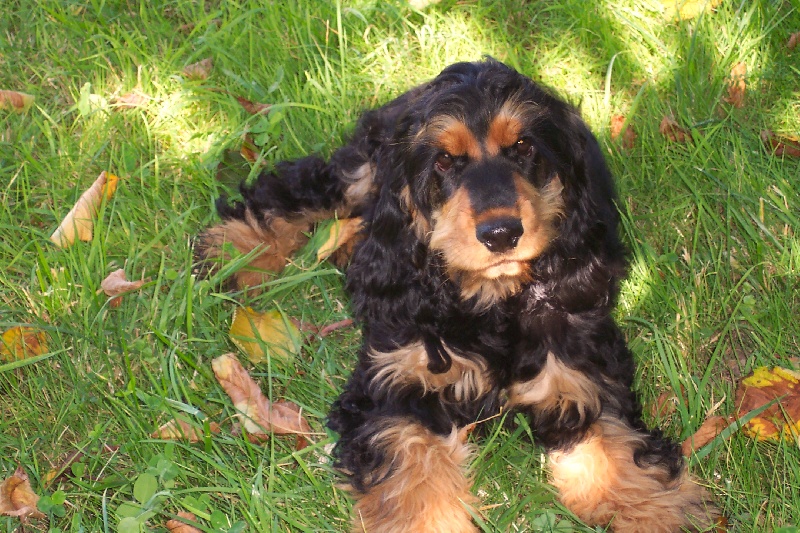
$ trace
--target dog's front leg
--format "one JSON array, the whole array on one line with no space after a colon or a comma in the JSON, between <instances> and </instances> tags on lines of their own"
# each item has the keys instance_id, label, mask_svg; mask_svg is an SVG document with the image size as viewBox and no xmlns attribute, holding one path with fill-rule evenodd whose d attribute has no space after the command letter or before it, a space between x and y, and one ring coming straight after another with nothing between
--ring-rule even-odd
<instances>
[{"instance_id":1,"label":"dog's front leg","mask_svg":"<svg viewBox=\"0 0 800 533\"><path fill-rule=\"evenodd\" d=\"M656 431L645 429L632 405L626 405L626 398L633 397L625 385L597 379L566 365L550 353L545 364L536 378L514 384L509 390L509 399L513 407L529 413L537 437L547 448L551 472L551 481L559 490L561 501L576 515L590 525L609 526L616 533L677 533L681 531L706 531L714 527L719 513L710 500L710 495L690 475L676 445Z\"/></svg>"},{"instance_id":2,"label":"dog's front leg","mask_svg":"<svg viewBox=\"0 0 800 533\"><path fill-rule=\"evenodd\" d=\"M412 419L404 417L388 417L377 423L368 440L369 453L377 467L359 480L353 480L355 501L352 532L365 533L470 533L478 531L472 522L469 510L475 498L470 492L471 481L464 471L471 451L455 427L449 435L436 434ZM343 464L345 468L359 469L359 465Z\"/></svg>"}]
</instances>

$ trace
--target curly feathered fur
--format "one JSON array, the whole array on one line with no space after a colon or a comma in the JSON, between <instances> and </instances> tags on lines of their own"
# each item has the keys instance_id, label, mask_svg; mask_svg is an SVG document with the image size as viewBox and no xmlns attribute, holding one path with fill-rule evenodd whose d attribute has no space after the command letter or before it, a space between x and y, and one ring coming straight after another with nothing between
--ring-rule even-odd
<instances>
[{"instance_id":1,"label":"curly feathered fur","mask_svg":"<svg viewBox=\"0 0 800 533\"><path fill-rule=\"evenodd\" d=\"M564 503L586 523L609 525L617 532L699 530L713 525L717 513L704 490L689 477L677 446L659 432L645 427L632 385L635 363L611 314L626 267L626 254L617 234L618 219L613 182L597 142L576 110L516 71L494 60L452 65L431 81L362 116L351 139L327 161L312 157L282 164L243 189L243 203L217 205L224 222L201 235L198 254L204 258L221 256L225 240L244 253L261 247L251 266L278 271L314 221L327 217L363 217L363 229L347 270L347 289L364 338L357 367L331 411L328 425L342 436L333 452L356 497L353 531L395 532L406 531L450 532L475 531L468 510L474 501L464 469L469 455L462 429L505 408L528 414L536 437L551 456L552 479ZM238 285L257 284L263 271L237 273Z\"/></svg>"}]
</instances>

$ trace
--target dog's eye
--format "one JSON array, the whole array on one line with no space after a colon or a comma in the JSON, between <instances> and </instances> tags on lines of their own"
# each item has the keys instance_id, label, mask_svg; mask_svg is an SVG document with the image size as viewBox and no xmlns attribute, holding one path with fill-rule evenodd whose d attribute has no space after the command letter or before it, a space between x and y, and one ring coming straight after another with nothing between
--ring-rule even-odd
<instances>
[{"instance_id":1,"label":"dog's eye","mask_svg":"<svg viewBox=\"0 0 800 533\"><path fill-rule=\"evenodd\" d=\"M435 163L436 169L443 173L448 171L452 166L454 161L452 156L446 153L442 153L437 156Z\"/></svg>"},{"instance_id":2,"label":"dog's eye","mask_svg":"<svg viewBox=\"0 0 800 533\"><path fill-rule=\"evenodd\" d=\"M526 138L521 138L516 142L515 147L516 152L518 156L523 157L530 157L533 153L533 146L530 140Z\"/></svg>"}]
</instances>

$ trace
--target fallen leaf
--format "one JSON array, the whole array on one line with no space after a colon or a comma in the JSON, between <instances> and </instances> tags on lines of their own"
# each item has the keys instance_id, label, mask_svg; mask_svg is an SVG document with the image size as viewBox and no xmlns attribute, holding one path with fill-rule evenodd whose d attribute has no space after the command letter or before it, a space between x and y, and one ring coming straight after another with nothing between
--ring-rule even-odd
<instances>
[{"instance_id":1,"label":"fallen leaf","mask_svg":"<svg viewBox=\"0 0 800 533\"><path fill-rule=\"evenodd\" d=\"M104 199L110 199L117 188L118 176L103 171L88 190L84 192L71 210L64 218L59 226L50 237L51 241L59 247L66 247L74 243L76 238L83 241L88 241L92 239L94 219L98 209Z\"/></svg>"},{"instance_id":2,"label":"fallen leaf","mask_svg":"<svg viewBox=\"0 0 800 533\"><path fill-rule=\"evenodd\" d=\"M171 533L201 533L201 530L189 524L189 522L196 523L197 521L196 516L191 513L184 511L180 511L176 515L183 520L172 519L166 522L166 529Z\"/></svg>"},{"instance_id":3,"label":"fallen leaf","mask_svg":"<svg viewBox=\"0 0 800 533\"><path fill-rule=\"evenodd\" d=\"M249 113L254 115L261 114L267 114L271 108L271 104L267 104L254 102L239 96L236 96L235 98L245 111Z\"/></svg>"},{"instance_id":4,"label":"fallen leaf","mask_svg":"<svg viewBox=\"0 0 800 533\"><path fill-rule=\"evenodd\" d=\"M732 69L730 75L726 80L727 88L727 96L722 97L724 101L732 105L733 107L740 108L744 107L744 101L746 86L746 81L747 67L745 62L738 62Z\"/></svg>"},{"instance_id":5,"label":"fallen leaf","mask_svg":"<svg viewBox=\"0 0 800 533\"><path fill-rule=\"evenodd\" d=\"M776 134L770 130L763 130L760 135L763 142L768 149L776 156L783 156L800 157L800 140L794 137L784 136Z\"/></svg>"},{"instance_id":6,"label":"fallen leaf","mask_svg":"<svg viewBox=\"0 0 800 533\"><path fill-rule=\"evenodd\" d=\"M109 304L112 307L117 307L121 301L121 295L138 289L147 281L144 279L133 281L127 281L124 269L117 269L109 274L101 283L100 290L110 297L113 298Z\"/></svg>"},{"instance_id":7,"label":"fallen leaf","mask_svg":"<svg viewBox=\"0 0 800 533\"><path fill-rule=\"evenodd\" d=\"M37 510L37 503L40 497L34 493L30 485L28 476L20 465L13 475L0 483L0 515L17 517L24 522L28 517L37 518L44 518L44 514Z\"/></svg>"},{"instance_id":8,"label":"fallen leaf","mask_svg":"<svg viewBox=\"0 0 800 533\"><path fill-rule=\"evenodd\" d=\"M793 50L797 47L800 42L800 32L798 32L791 35L787 43L787 47L789 50Z\"/></svg>"},{"instance_id":9,"label":"fallen leaf","mask_svg":"<svg viewBox=\"0 0 800 533\"><path fill-rule=\"evenodd\" d=\"M711 416L705 420L695 433L684 441L681 446L683 455L688 457L693 452L701 448L710 442L722 432L726 428L731 424L728 418L720 416Z\"/></svg>"},{"instance_id":10,"label":"fallen leaf","mask_svg":"<svg viewBox=\"0 0 800 533\"><path fill-rule=\"evenodd\" d=\"M658 419L665 418L674 413L677 409L678 399L673 391L664 391L650 406L650 413L653 418Z\"/></svg>"},{"instance_id":11,"label":"fallen leaf","mask_svg":"<svg viewBox=\"0 0 800 533\"><path fill-rule=\"evenodd\" d=\"M660 133L671 141L676 142L684 143L692 140L691 132L681 127L675 120L676 119L666 116L662 119L659 129Z\"/></svg>"},{"instance_id":12,"label":"fallen leaf","mask_svg":"<svg viewBox=\"0 0 800 533\"><path fill-rule=\"evenodd\" d=\"M4 332L0 341L0 360L8 362L30 358L47 352L46 333L28 326L15 326Z\"/></svg>"},{"instance_id":13,"label":"fallen leaf","mask_svg":"<svg viewBox=\"0 0 800 533\"><path fill-rule=\"evenodd\" d=\"M80 451L75 451L70 454L54 468L48 471L42 478L42 486L47 487L55 480L63 476L67 469L71 467L76 462L83 458L84 454Z\"/></svg>"},{"instance_id":14,"label":"fallen leaf","mask_svg":"<svg viewBox=\"0 0 800 533\"><path fill-rule=\"evenodd\" d=\"M213 65L212 58L207 58L197 62L186 66L183 70L184 75L188 78L194 80L206 80L210 75Z\"/></svg>"},{"instance_id":15,"label":"fallen leaf","mask_svg":"<svg viewBox=\"0 0 800 533\"><path fill-rule=\"evenodd\" d=\"M339 248L348 242L361 230L363 220L359 217L336 220L331 224L328 237L324 243L320 246L317 252L317 261L320 262L326 259Z\"/></svg>"},{"instance_id":16,"label":"fallen leaf","mask_svg":"<svg viewBox=\"0 0 800 533\"><path fill-rule=\"evenodd\" d=\"M300 333L291 321L285 320L279 311L274 310L263 313L256 312L251 307L236 309L229 333L234 344L243 351L254 364L260 363L271 356L286 362L300 351Z\"/></svg>"},{"instance_id":17,"label":"fallen leaf","mask_svg":"<svg viewBox=\"0 0 800 533\"><path fill-rule=\"evenodd\" d=\"M721 4L723 0L661 0L664 10L664 14L667 19L674 20L679 20L683 21L693 19L704 13L709 13Z\"/></svg>"},{"instance_id":18,"label":"fallen leaf","mask_svg":"<svg viewBox=\"0 0 800 533\"><path fill-rule=\"evenodd\" d=\"M800 435L800 372L778 367L760 367L740 382L736 392L737 417L741 417L752 411L773 401L778 400L758 416L747 422L743 428L746 434L758 440L768 440L793 439Z\"/></svg>"},{"instance_id":19,"label":"fallen leaf","mask_svg":"<svg viewBox=\"0 0 800 533\"><path fill-rule=\"evenodd\" d=\"M311 434L311 428L302 415L300 409L296 404L287 401L271 402L266 398L257 384L242 366L234 354L229 353L212 360L212 368L217 380L231 399L239 414L244 430L258 439L268 438L270 433L281 435L286 434L294 434L303 437Z\"/></svg>"},{"instance_id":20,"label":"fallen leaf","mask_svg":"<svg viewBox=\"0 0 800 533\"><path fill-rule=\"evenodd\" d=\"M148 101L148 97L138 92L134 91L112 99L111 103L114 109L133 109L145 106Z\"/></svg>"},{"instance_id":21,"label":"fallen leaf","mask_svg":"<svg viewBox=\"0 0 800 533\"><path fill-rule=\"evenodd\" d=\"M151 434L151 437L168 440L186 440L191 443L202 441L205 437L202 429L178 418L170 421L164 424ZM217 423L213 421L209 423L210 432L217 435L220 431L220 427Z\"/></svg>"},{"instance_id":22,"label":"fallen leaf","mask_svg":"<svg viewBox=\"0 0 800 533\"><path fill-rule=\"evenodd\" d=\"M255 144L251 135L250 134L246 134L243 139L241 148L240 149L240 153L244 159L251 163L256 163L258 159L260 154L260 150Z\"/></svg>"},{"instance_id":23,"label":"fallen leaf","mask_svg":"<svg viewBox=\"0 0 800 533\"><path fill-rule=\"evenodd\" d=\"M624 150L630 150L635 146L635 142L637 137L636 133L631 124L625 125L626 117L622 115L614 115L611 120L611 139L616 143L621 136L621 144Z\"/></svg>"},{"instance_id":24,"label":"fallen leaf","mask_svg":"<svg viewBox=\"0 0 800 533\"><path fill-rule=\"evenodd\" d=\"M0 90L0 109L9 110L17 112L23 112L28 110L32 105L35 100L34 96L16 91Z\"/></svg>"}]
</instances>

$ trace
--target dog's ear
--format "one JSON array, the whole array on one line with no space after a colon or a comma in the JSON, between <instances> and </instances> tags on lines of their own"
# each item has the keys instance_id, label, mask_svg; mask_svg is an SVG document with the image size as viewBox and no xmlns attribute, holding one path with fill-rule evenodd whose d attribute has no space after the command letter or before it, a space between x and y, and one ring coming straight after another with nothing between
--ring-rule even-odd
<instances>
[{"instance_id":1,"label":"dog's ear","mask_svg":"<svg viewBox=\"0 0 800 533\"><path fill-rule=\"evenodd\" d=\"M522 378L537 375L549 353L553 353L571 367L579 369L599 353L604 353L609 345L622 342L607 321L583 321L584 316L607 316L616 300L620 280L625 276L628 255L618 235L619 217L612 178L597 141L575 110L566 110L555 123L548 145L550 151L545 157L563 183L564 217L558 229L558 235L546 253L534 265L534 283L522 294L520 324L527 333L518 348L517 375ZM576 331L576 324L590 323L597 325L597 330ZM622 354L624 347L608 352Z\"/></svg>"},{"instance_id":2,"label":"dog's ear","mask_svg":"<svg viewBox=\"0 0 800 533\"><path fill-rule=\"evenodd\" d=\"M575 110L565 107L554 114L547 144L549 148L544 157L563 183L564 217L558 229L558 235L545 256L535 266L535 279L549 280L547 290L550 303L569 312L573 312L600 307L608 308L614 303L620 279L625 275L627 253L618 236L619 215L616 203L616 193L611 174L604 159L597 140Z\"/></svg>"},{"instance_id":3,"label":"dog's ear","mask_svg":"<svg viewBox=\"0 0 800 533\"><path fill-rule=\"evenodd\" d=\"M407 158L396 145L378 157L377 171L382 177L382 184L375 203L365 215L364 237L354 252L353 260L347 271L347 288L350 293L354 314L365 326L364 332L366 344L379 351L391 351L412 342L420 341L425 345L429 360L429 369L433 372L446 372L450 367L451 359L435 332L436 312L433 308L435 301L430 295L440 282L436 282L437 271L429 264L426 246L420 242L412 223L413 219L408 203L406 174L411 171L406 163Z\"/></svg>"}]
</instances>

